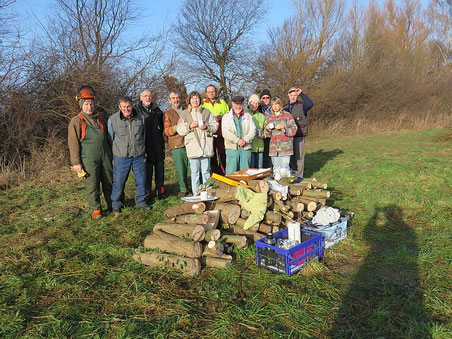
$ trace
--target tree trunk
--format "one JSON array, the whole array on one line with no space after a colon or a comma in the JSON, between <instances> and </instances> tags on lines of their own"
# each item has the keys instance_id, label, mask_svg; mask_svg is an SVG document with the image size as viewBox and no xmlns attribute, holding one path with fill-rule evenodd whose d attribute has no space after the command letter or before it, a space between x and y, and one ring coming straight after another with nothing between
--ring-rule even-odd
<instances>
[{"instance_id":1,"label":"tree trunk","mask_svg":"<svg viewBox=\"0 0 452 339\"><path fill-rule=\"evenodd\" d=\"M205 239L206 233L203 226L194 224L188 224L166 223L158 223L154 225L153 232L162 231L175 236L182 237L186 239L192 239L195 241L201 241Z\"/></svg>"},{"instance_id":2,"label":"tree trunk","mask_svg":"<svg viewBox=\"0 0 452 339\"><path fill-rule=\"evenodd\" d=\"M165 215L166 218L170 219L178 216L184 214L197 213L201 213L205 211L206 207L204 203L202 202L191 203L189 202L185 202L185 203L178 205L172 207L166 210Z\"/></svg>"},{"instance_id":3,"label":"tree trunk","mask_svg":"<svg viewBox=\"0 0 452 339\"><path fill-rule=\"evenodd\" d=\"M199 224L203 225L207 223L210 217L206 214L185 214L176 217L172 219L174 222L182 224Z\"/></svg>"},{"instance_id":4,"label":"tree trunk","mask_svg":"<svg viewBox=\"0 0 452 339\"><path fill-rule=\"evenodd\" d=\"M161 231L157 231L152 234L146 237L144 241L144 247L152 249L159 249L162 251L179 255L185 256L191 258L199 258L202 253L202 248L200 242L196 241L186 241L175 236Z\"/></svg>"},{"instance_id":5,"label":"tree trunk","mask_svg":"<svg viewBox=\"0 0 452 339\"><path fill-rule=\"evenodd\" d=\"M210 257L206 256L208 257L202 257L201 260L201 264L206 267L219 268L219 269L226 268L230 266L232 262L232 259L230 260L218 257Z\"/></svg>"},{"instance_id":6,"label":"tree trunk","mask_svg":"<svg viewBox=\"0 0 452 339\"><path fill-rule=\"evenodd\" d=\"M201 264L199 260L190 258L183 257L171 254L161 253L153 252L155 253L138 253L133 255L133 259L139 263L150 266L157 267L163 267L165 266L171 269L181 270L183 273L191 276L198 275L201 271Z\"/></svg>"},{"instance_id":7,"label":"tree trunk","mask_svg":"<svg viewBox=\"0 0 452 339\"><path fill-rule=\"evenodd\" d=\"M215 209L220 210L220 216L222 221L228 224L235 224L238 219L240 216L241 210L240 206L235 204L221 203L216 203L215 205Z\"/></svg>"},{"instance_id":8,"label":"tree trunk","mask_svg":"<svg viewBox=\"0 0 452 339\"><path fill-rule=\"evenodd\" d=\"M247 240L245 236L235 235L224 235L223 238L226 243L230 243L234 244L237 248L242 249L247 248Z\"/></svg>"}]
</instances>

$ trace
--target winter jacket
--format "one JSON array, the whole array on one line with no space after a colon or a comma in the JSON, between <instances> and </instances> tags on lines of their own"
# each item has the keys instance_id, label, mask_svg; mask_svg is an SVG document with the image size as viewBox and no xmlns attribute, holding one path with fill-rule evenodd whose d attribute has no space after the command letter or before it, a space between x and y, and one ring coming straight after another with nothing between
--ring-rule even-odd
<instances>
[{"instance_id":1,"label":"winter jacket","mask_svg":"<svg viewBox=\"0 0 452 339\"><path fill-rule=\"evenodd\" d=\"M187 157L193 159L201 157L211 157L214 155L213 140L213 133L215 133L218 127L218 125L210 111L204 108L198 111L193 111L193 113L199 120L199 116L208 125L207 130L202 130L197 127L190 129L189 125L194 121L192 113L186 110L180 112L180 116L183 121L177 125L177 133L185 137L184 142L186 149Z\"/></svg>"},{"instance_id":2,"label":"winter jacket","mask_svg":"<svg viewBox=\"0 0 452 339\"><path fill-rule=\"evenodd\" d=\"M224 140L225 145L225 149L236 150L238 146L236 145L240 138L238 137L237 130L234 120L234 114L232 109L222 117L222 133ZM249 113L245 112L241 119L242 133L242 138L246 143L243 147L244 150L248 150L251 149L251 143L256 133L256 127L252 117Z\"/></svg>"},{"instance_id":3,"label":"winter jacket","mask_svg":"<svg viewBox=\"0 0 452 339\"><path fill-rule=\"evenodd\" d=\"M131 116L129 119L125 118L121 111L119 111L112 115L108 121L108 130L109 138L113 145L113 155L120 157L135 157L143 155L145 152L145 125L144 116L133 108Z\"/></svg>"},{"instance_id":4,"label":"winter jacket","mask_svg":"<svg viewBox=\"0 0 452 339\"><path fill-rule=\"evenodd\" d=\"M177 134L177 123L180 118L179 114L180 110L176 110L172 107L164 112L164 131L168 138L168 146L170 150L181 148L185 147L184 142L184 136Z\"/></svg>"},{"instance_id":5,"label":"winter jacket","mask_svg":"<svg viewBox=\"0 0 452 339\"><path fill-rule=\"evenodd\" d=\"M163 118L163 113L157 105L153 103L148 107L144 106L141 101L140 103L134 106L135 110L143 115L145 122L145 144L147 157L148 161L153 162L160 162L164 160L165 156L165 144L163 136L164 129Z\"/></svg>"},{"instance_id":6,"label":"winter jacket","mask_svg":"<svg viewBox=\"0 0 452 339\"><path fill-rule=\"evenodd\" d=\"M312 108L314 104L307 95L302 92L301 91L300 96L302 101L298 100L292 104L289 103L284 106L284 110L291 113L297 125L298 129L297 133L294 137L304 137L308 135L308 122L307 115L308 111Z\"/></svg>"},{"instance_id":7,"label":"winter jacket","mask_svg":"<svg viewBox=\"0 0 452 339\"><path fill-rule=\"evenodd\" d=\"M252 152L263 152L264 150L264 141L263 139L259 139L257 134L257 130L260 129L263 134L264 130L264 126L266 119L264 114L258 111L257 110L254 114L249 108L246 112L248 112L252 117L256 127L256 134L252 141L251 148Z\"/></svg>"},{"instance_id":8,"label":"winter jacket","mask_svg":"<svg viewBox=\"0 0 452 339\"><path fill-rule=\"evenodd\" d=\"M274 115L267 117L266 121L266 125L272 122L275 126L275 129L270 130L266 129L266 134L271 137L270 141L269 156L278 156L293 155L293 138L297 131L297 126L291 114L285 111L283 111L281 115ZM276 126L282 123L285 127L284 131L276 130Z\"/></svg>"}]
</instances>

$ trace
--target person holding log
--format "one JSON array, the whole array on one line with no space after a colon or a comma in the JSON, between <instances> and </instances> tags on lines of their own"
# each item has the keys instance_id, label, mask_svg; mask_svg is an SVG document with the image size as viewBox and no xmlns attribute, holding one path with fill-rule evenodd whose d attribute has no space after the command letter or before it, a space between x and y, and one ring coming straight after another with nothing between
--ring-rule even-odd
<instances>
[{"instance_id":1,"label":"person holding log","mask_svg":"<svg viewBox=\"0 0 452 339\"><path fill-rule=\"evenodd\" d=\"M293 183L298 183L303 180L304 170L305 139L308 133L308 123L307 114L314 104L306 94L299 88L291 87L288 92L289 101L283 109L287 111L292 115L296 123L298 129L296 134L293 139L293 155L291 156L290 165L291 170L297 172Z\"/></svg>"},{"instance_id":2,"label":"person holding log","mask_svg":"<svg viewBox=\"0 0 452 339\"><path fill-rule=\"evenodd\" d=\"M251 142L254 138L256 133L256 127L252 117L250 114L244 111L243 106L245 99L242 95L237 95L232 98L232 109L222 118L222 133L225 141L226 157L226 175L236 171L246 169L250 167L251 153Z\"/></svg>"},{"instance_id":3,"label":"person holding log","mask_svg":"<svg viewBox=\"0 0 452 339\"><path fill-rule=\"evenodd\" d=\"M164 131L168 138L168 144L171 155L174 161L180 192L180 196L186 196L189 194L188 187L188 177L187 173L189 168L189 163L184 142L184 136L177 133L177 123L179 122L181 109L180 104L180 94L176 91L170 91L168 100L171 106L164 114Z\"/></svg>"},{"instance_id":4,"label":"person holding log","mask_svg":"<svg viewBox=\"0 0 452 339\"><path fill-rule=\"evenodd\" d=\"M202 100L201 96L199 92L193 91L187 96L187 110L180 112L181 119L178 123L177 128L177 134L184 136L184 144L186 148L187 156L189 160L191 172L191 182L193 195L196 195L200 182L200 174L202 177L202 183L206 182L210 176L210 158L214 156L213 137L213 133L217 132L218 124L210 112L201 106Z\"/></svg>"},{"instance_id":5,"label":"person holding log","mask_svg":"<svg viewBox=\"0 0 452 339\"><path fill-rule=\"evenodd\" d=\"M283 177L290 175L290 169L289 165L290 161L290 157L293 153L293 137L297 131L297 126L291 114L283 110L283 106L281 101L278 97L271 100L271 107L272 115L266 118L266 125L265 129L267 134L271 137L269 154L273 163L273 172L275 180L279 180Z\"/></svg>"},{"instance_id":6,"label":"person holding log","mask_svg":"<svg viewBox=\"0 0 452 339\"><path fill-rule=\"evenodd\" d=\"M95 105L94 101L95 95L94 90L89 86L83 86L76 97L81 110L79 114L71 119L68 128L68 143L70 154L70 159L73 169L79 176L84 178L85 187L88 204L92 212L92 218L95 219L102 217L102 211L100 199L100 184L107 204L107 209L111 211L112 171L112 157L111 146L108 142L106 127L100 116L95 110Z\"/></svg>"},{"instance_id":7,"label":"person holding log","mask_svg":"<svg viewBox=\"0 0 452 339\"><path fill-rule=\"evenodd\" d=\"M263 168L264 150L264 139L263 132L264 128L265 118L264 114L258 110L259 106L259 98L255 93L249 97L248 102L248 109L246 112L250 114L252 117L256 127L256 135L252 141L251 148L251 155L250 168Z\"/></svg>"}]
</instances>

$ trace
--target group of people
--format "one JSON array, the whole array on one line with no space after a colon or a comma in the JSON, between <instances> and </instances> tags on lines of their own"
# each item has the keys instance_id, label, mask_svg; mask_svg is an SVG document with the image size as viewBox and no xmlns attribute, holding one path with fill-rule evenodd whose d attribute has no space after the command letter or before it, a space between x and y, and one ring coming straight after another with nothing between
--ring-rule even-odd
<instances>
[{"instance_id":1,"label":"group of people","mask_svg":"<svg viewBox=\"0 0 452 339\"><path fill-rule=\"evenodd\" d=\"M195 196L200 185L208 180L212 172L225 175L247 168L269 168L273 163L273 176L278 180L295 172L294 182L299 182L303 179L304 159L304 147L308 124L307 113L314 104L300 88L293 87L288 90L288 101L285 106L279 98L273 98L267 88L260 93L251 95L248 100L248 108L245 108L245 98L241 95L233 96L231 109L224 100L218 98L218 93L215 85L208 85L205 90L206 96L204 100L199 92L194 91L189 94L183 106L179 92L171 91L168 98L171 107L164 112L152 101L152 92L147 88L140 93L140 102L134 106L131 97L123 96L118 101L119 110L105 122L95 109L95 92L90 86L81 87L77 98L81 112L71 120L68 130L68 142L73 170L84 178L88 204L92 211L92 218L98 218L103 216L100 200L100 185L109 210L118 215L124 207L124 186L132 169L136 185L135 203L139 208L150 209L149 200L153 197L152 180L154 176L156 199L165 198L164 178L165 140L166 136L176 172L181 196L189 195L188 172L191 177L191 191Z\"/></svg>"}]
</instances>

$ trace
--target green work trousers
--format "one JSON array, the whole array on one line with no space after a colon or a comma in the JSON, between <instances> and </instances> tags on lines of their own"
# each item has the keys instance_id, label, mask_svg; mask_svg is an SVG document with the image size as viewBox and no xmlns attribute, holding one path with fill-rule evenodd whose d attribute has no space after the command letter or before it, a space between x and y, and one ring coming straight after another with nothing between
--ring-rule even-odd
<instances>
[{"instance_id":1,"label":"green work trousers","mask_svg":"<svg viewBox=\"0 0 452 339\"><path fill-rule=\"evenodd\" d=\"M112 176L112 156L111 149L108 144L106 132L102 133L99 127L97 127L86 125L86 134L85 138L81 143L81 158L84 170L88 173L84 180L85 184L86 196L88 204L91 210L101 210L100 193L100 184L102 184L102 191L107 204L107 208L111 210Z\"/></svg>"},{"instance_id":2,"label":"green work trousers","mask_svg":"<svg viewBox=\"0 0 452 339\"><path fill-rule=\"evenodd\" d=\"M241 170L249 168L251 157L251 149L247 150L244 150L243 147L238 147L238 150L232 150L226 149L226 175Z\"/></svg>"},{"instance_id":3,"label":"green work trousers","mask_svg":"<svg viewBox=\"0 0 452 339\"><path fill-rule=\"evenodd\" d=\"M174 163L178 180L179 188L181 192L185 191L189 191L188 186L188 178L187 174L190 170L189 165L189 161L187 156L185 147L180 148L171 149L171 155L174 161Z\"/></svg>"}]
</instances>

